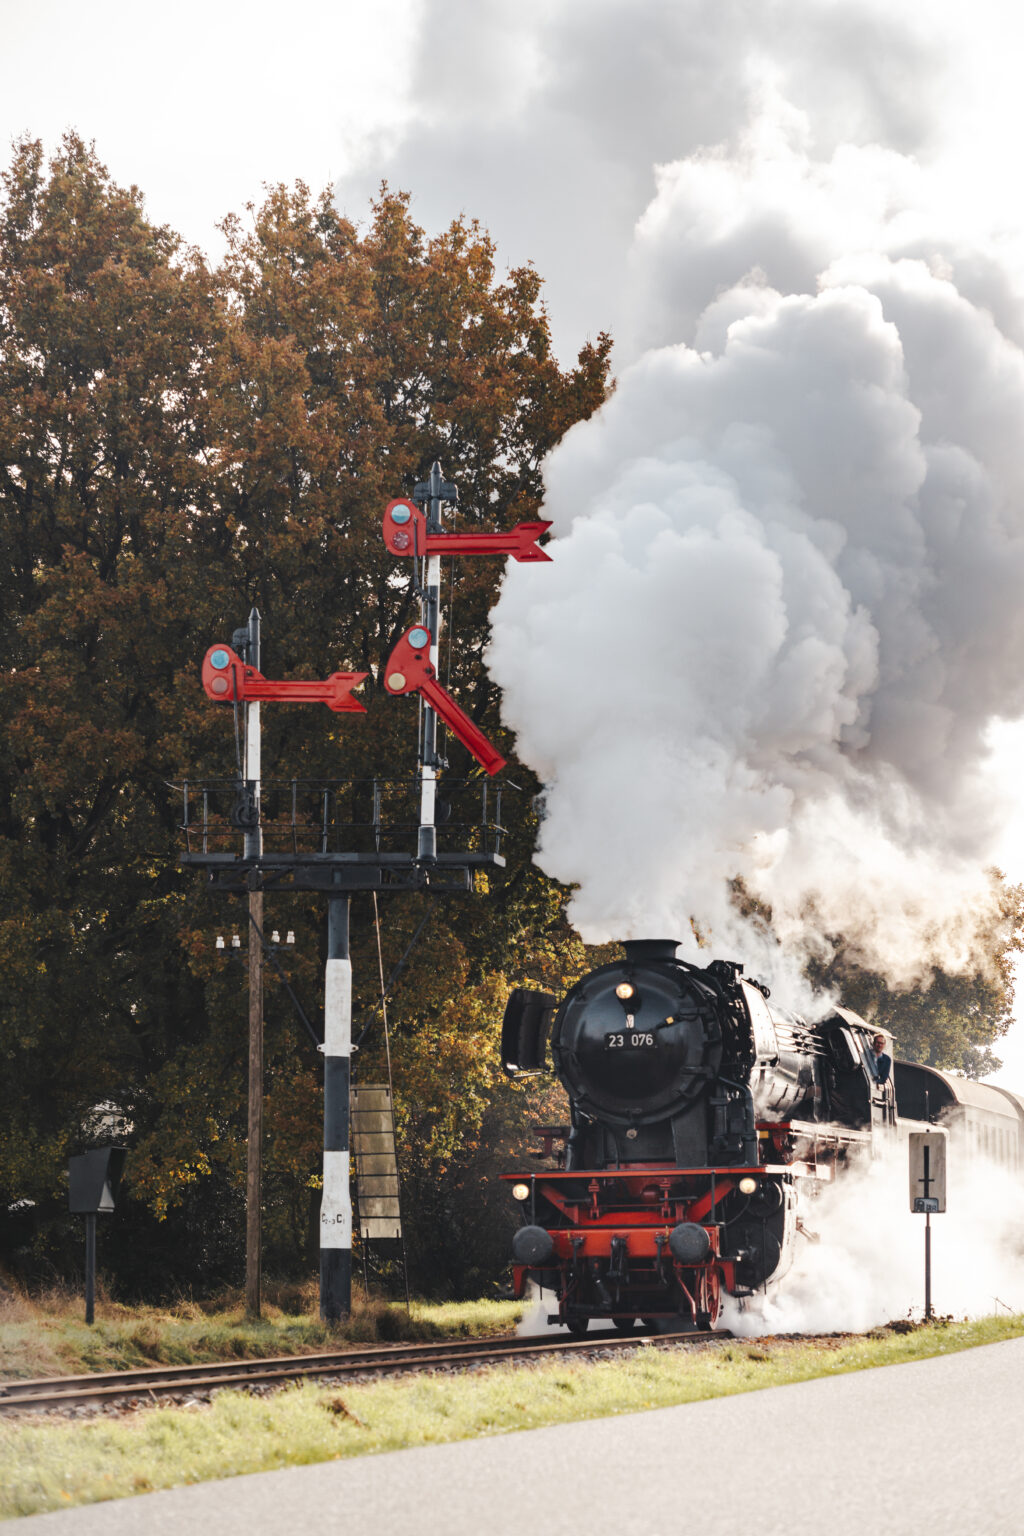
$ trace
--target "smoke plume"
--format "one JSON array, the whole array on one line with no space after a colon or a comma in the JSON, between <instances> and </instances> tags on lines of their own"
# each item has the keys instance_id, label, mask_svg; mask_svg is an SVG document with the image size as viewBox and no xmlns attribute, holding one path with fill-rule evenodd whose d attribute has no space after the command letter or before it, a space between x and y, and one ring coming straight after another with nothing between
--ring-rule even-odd
<instances>
[{"instance_id":1,"label":"smoke plume","mask_svg":"<svg viewBox=\"0 0 1024 1536\"><path fill-rule=\"evenodd\" d=\"M999 820L983 776L989 724L1024 711L1019 654L1024 632L1024 499L1015 427L1024 409L1024 365L1013 279L996 248L965 247L942 222L918 166L887 148L839 145L826 162L811 156L807 116L769 95L734 155L722 148L661 167L657 193L638 224L632 252L637 336L678 338L640 353L599 415L574 429L545 465L546 515L554 520L554 568L509 570L495 615L489 661L521 754L547 784L538 860L548 872L579 887L571 913L586 938L681 936L693 954L709 940L779 974L786 966L731 900L735 881L772 909L774 929L788 957L827 954L831 936L842 932L857 959L909 984L936 961L954 969L972 962L991 896L978 853L990 846Z\"/></svg>"},{"instance_id":2,"label":"smoke plume","mask_svg":"<svg viewBox=\"0 0 1024 1536\"><path fill-rule=\"evenodd\" d=\"M834 935L896 983L972 962L992 898L981 868L1001 816L985 783L986 735L994 721L1022 716L1024 505L1015 436L1024 403L1019 232L991 193L998 135L983 109L1016 91L981 15L864 0L527 0L519 6L425 2L408 124L384 160L391 181L415 190L414 211L434 228L461 208L484 220L507 260L535 259L547 282L560 348L611 323L617 338L618 387L602 411L570 433L544 466L554 564L509 568L495 614L489 659L519 751L547 786L538 857L545 871L578 887L571 913L586 938L680 936L695 959L713 945L792 987L807 954L827 955ZM771 911L781 950L732 901L737 880ZM359 213L369 176L339 189L341 204Z\"/></svg>"}]
</instances>

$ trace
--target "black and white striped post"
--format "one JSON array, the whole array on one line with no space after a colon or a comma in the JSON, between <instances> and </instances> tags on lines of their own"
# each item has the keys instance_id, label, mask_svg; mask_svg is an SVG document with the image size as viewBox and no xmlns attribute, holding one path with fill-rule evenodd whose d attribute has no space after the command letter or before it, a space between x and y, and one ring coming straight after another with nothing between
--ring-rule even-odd
<instances>
[{"instance_id":1,"label":"black and white striped post","mask_svg":"<svg viewBox=\"0 0 1024 1536\"><path fill-rule=\"evenodd\" d=\"M328 903L328 940L325 987L323 1190L320 1223L320 1316L324 1322L336 1322L348 1316L351 1310L352 1212L349 1173L349 1110L351 1042L351 963L349 953L349 894L331 894Z\"/></svg>"}]
</instances>

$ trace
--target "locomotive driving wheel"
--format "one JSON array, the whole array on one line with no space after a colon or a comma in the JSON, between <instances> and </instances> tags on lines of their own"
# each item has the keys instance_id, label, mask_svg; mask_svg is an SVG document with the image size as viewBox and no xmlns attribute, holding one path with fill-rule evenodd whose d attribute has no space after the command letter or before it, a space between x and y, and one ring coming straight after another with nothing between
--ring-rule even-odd
<instances>
[{"instance_id":1,"label":"locomotive driving wheel","mask_svg":"<svg viewBox=\"0 0 1024 1536\"><path fill-rule=\"evenodd\" d=\"M710 1330L714 1328L719 1317L721 1301L721 1278L717 1269L712 1268L707 1273L701 1296L703 1306L698 1312L697 1321L699 1329Z\"/></svg>"}]
</instances>

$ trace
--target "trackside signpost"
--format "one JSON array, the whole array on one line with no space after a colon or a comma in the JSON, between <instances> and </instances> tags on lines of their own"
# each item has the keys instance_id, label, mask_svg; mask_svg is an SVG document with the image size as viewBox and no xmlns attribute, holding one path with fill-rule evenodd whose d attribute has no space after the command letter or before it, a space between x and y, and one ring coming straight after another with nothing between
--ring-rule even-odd
<instances>
[{"instance_id":1,"label":"trackside signpost","mask_svg":"<svg viewBox=\"0 0 1024 1536\"><path fill-rule=\"evenodd\" d=\"M254 806L242 857L209 847L206 805L214 790L202 789L202 848L181 855L183 866L206 868L211 883L223 890L262 895L264 887L321 893L327 897L328 923L323 1045L324 1088L323 1197L320 1226L320 1314L325 1321L336 1322L350 1313L352 1221L349 1141L352 978L349 945L349 907L351 892L396 889L472 890L474 869L505 864L498 850L437 852L435 791L438 777L448 766L438 740L437 721L442 721L490 777L506 764L501 755L437 680L440 625L440 560L442 556L504 555L526 563L551 560L536 542L549 526L546 522L522 523L508 533L447 534L443 526L444 509L457 503L457 490L435 462L427 479L416 484L411 497L390 502L383 514L383 538L388 554L412 560L412 585L420 596L420 621L401 636L382 669L383 693L395 696L417 694L422 711L419 756L419 822L415 852L381 851L379 834L375 852L327 848L327 791L324 795L323 847L315 854L299 850L294 808L291 852L269 852L262 844L262 799L251 771L240 775L239 791ZM234 646L215 644L207 650L202 666L202 685L211 702L246 707L247 721L258 720L259 702L322 703L337 713L363 714L366 707L352 695L369 674L337 671L322 681L271 680L261 672L258 650L242 657ZM184 785L186 838L191 835L190 790ZM495 833L500 836L500 786Z\"/></svg>"},{"instance_id":2,"label":"trackside signpost","mask_svg":"<svg viewBox=\"0 0 1024 1536\"><path fill-rule=\"evenodd\" d=\"M911 1132L908 1139L910 1209L914 1214L925 1214L925 1320L930 1321L933 1315L931 1295L931 1215L946 1212L946 1157L947 1137L945 1131Z\"/></svg>"},{"instance_id":3,"label":"trackside signpost","mask_svg":"<svg viewBox=\"0 0 1024 1536\"><path fill-rule=\"evenodd\" d=\"M96 1215L113 1211L127 1153L127 1148L109 1145L69 1158L69 1209L71 1213L85 1215L85 1323L91 1326L94 1322L96 1255Z\"/></svg>"}]
</instances>

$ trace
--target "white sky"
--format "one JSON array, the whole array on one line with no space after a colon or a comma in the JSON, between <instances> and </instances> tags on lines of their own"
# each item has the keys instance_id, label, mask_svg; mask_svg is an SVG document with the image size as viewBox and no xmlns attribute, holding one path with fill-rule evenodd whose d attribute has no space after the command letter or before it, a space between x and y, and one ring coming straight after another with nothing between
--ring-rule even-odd
<instances>
[{"instance_id":1,"label":"white sky","mask_svg":"<svg viewBox=\"0 0 1024 1536\"><path fill-rule=\"evenodd\" d=\"M632 181L616 178L607 144L595 147L589 165L587 137L571 140L581 173L554 191L577 234L568 241L542 198L535 218L522 194L508 195L518 168L495 162L492 175L467 174L446 140L433 168L413 153L418 126L463 113L468 139L476 123L531 114L531 93L546 73L528 30L551 9L581 31L622 11L622 54L644 48L643 30L629 26L630 6L615 0L452 0L294 0L291 6L187 0L169 8L135 0L0 0L4 69L0 105L0 152L26 131L52 147L68 126L92 140L117 181L141 186L151 218L171 225L215 258L221 252L217 221L260 196L262 183L303 178L315 189L348 177L347 212L357 215L367 192L384 174L403 187L405 167L417 166L413 208L448 219L463 209L490 227L507 262L536 259L547 289L556 335L567 314L574 341L618 315L617 269L624 271L626 249L612 249L610 264L595 266L592 284L576 280L579 261L590 248L615 245L654 190L654 172L639 132ZM1019 66L1024 40L1024 14L998 0L923 6L904 0L886 7L864 0L864 15L900 12L950 43L934 75L936 136L930 147L941 181L956 188L966 233L976 223L1002 224L1017 240L1024 225L1024 188L1018 166L1022 119ZM1010 810L999 856L1010 879L1024 881L1024 796L1020 792L1023 725L994 732L996 778ZM1007 1084L1024 1089L1024 1028L1021 1023L1002 1048ZM622 203L619 225L606 224L599 191L604 175ZM629 105L632 119L665 106L639 93ZM645 15L667 17L677 0L644 0ZM835 0L821 0L816 9L826 16Z\"/></svg>"},{"instance_id":2,"label":"white sky","mask_svg":"<svg viewBox=\"0 0 1024 1536\"><path fill-rule=\"evenodd\" d=\"M208 253L220 251L217 222L259 196L262 183L303 178L319 191L351 167L354 146L368 129L399 125L409 112L406 76L415 39L415 0L295 0L286 8L260 0L245 4L191 0L164 7L131 0L0 0L5 82L0 93L0 140L5 145L25 131L52 146L69 126L94 142L116 181L142 188L151 218L171 225Z\"/></svg>"}]
</instances>

